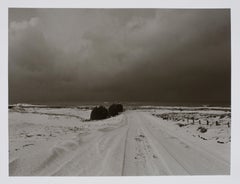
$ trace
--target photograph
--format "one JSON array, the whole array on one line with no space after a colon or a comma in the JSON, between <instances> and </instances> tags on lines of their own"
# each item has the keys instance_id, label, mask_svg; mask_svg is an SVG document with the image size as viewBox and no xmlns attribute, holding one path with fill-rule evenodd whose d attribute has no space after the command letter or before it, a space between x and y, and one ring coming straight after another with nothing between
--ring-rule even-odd
<instances>
[{"instance_id":1,"label":"photograph","mask_svg":"<svg viewBox=\"0 0 240 184\"><path fill-rule=\"evenodd\" d=\"M214 9L120 8L31 8L9 7L8 12L8 151L8 167L9 176L144 176L231 175L231 34L231 9Z\"/></svg>"}]
</instances>

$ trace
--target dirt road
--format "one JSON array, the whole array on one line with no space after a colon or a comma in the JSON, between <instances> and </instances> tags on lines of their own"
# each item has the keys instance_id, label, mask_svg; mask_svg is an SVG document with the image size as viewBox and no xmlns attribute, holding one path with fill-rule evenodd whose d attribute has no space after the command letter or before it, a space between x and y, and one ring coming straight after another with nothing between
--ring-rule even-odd
<instances>
[{"instance_id":1,"label":"dirt road","mask_svg":"<svg viewBox=\"0 0 240 184\"><path fill-rule=\"evenodd\" d=\"M10 162L10 175L26 175L79 176L114 176L161 175L216 175L229 174L229 162L210 152L204 148L194 144L189 140L181 137L161 126L160 120L147 113L133 111L129 111L122 114L121 120L117 123L110 123L106 126L100 126L96 129L79 132L76 137L62 142L48 149L48 151L40 152L27 158L16 158ZM28 169L23 170L22 165L31 164Z\"/></svg>"}]
</instances>

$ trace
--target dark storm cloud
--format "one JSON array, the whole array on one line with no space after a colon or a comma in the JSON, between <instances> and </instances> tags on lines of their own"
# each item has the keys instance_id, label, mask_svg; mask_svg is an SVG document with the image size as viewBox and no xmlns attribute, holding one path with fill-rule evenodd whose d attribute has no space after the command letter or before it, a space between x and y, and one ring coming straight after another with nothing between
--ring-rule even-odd
<instances>
[{"instance_id":1,"label":"dark storm cloud","mask_svg":"<svg viewBox=\"0 0 240 184\"><path fill-rule=\"evenodd\" d=\"M230 103L230 15L229 10L162 10L104 9L95 10L87 9L10 9L9 14L9 79L10 103L23 102L33 103L38 102L109 101L117 100L132 101L181 102L198 103L214 103L221 102Z\"/></svg>"}]
</instances>

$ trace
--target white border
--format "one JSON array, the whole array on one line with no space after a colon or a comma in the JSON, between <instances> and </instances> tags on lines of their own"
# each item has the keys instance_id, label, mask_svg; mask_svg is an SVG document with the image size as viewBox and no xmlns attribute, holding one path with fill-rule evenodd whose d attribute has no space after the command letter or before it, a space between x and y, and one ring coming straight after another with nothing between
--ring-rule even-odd
<instances>
[{"instance_id":1,"label":"white border","mask_svg":"<svg viewBox=\"0 0 240 184\"><path fill-rule=\"evenodd\" d=\"M120 0L49 0L0 0L0 59L0 113L1 117L0 122L0 182L5 184L12 183L20 183L24 184L31 183L59 183L63 184L78 183L110 183L131 183L138 183L143 184L151 182L153 184L161 183L208 184L223 184L240 183L240 130L240 101L239 97L240 93L240 71L240 5L240 0ZM145 177L8 177L8 108L7 110L8 103L8 7L44 8L185 8L231 8L231 36L232 40L231 44L232 60L232 92L232 141L231 145L232 149L231 166L231 176L167 176Z\"/></svg>"},{"instance_id":2,"label":"white border","mask_svg":"<svg viewBox=\"0 0 240 184\"><path fill-rule=\"evenodd\" d=\"M122 1L116 0L8 0L8 5L11 7L44 7L67 8L75 8L79 7L88 8L158 8L187 8L185 7L191 8L195 7L202 8L214 7L225 8L230 7L231 1L232 0L120 0Z\"/></svg>"}]
</instances>

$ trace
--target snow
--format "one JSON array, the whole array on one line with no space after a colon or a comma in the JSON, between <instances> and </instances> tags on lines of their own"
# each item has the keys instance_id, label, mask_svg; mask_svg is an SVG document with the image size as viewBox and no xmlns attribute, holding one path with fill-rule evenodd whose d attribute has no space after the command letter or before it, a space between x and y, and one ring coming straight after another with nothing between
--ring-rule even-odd
<instances>
[{"instance_id":1,"label":"snow","mask_svg":"<svg viewBox=\"0 0 240 184\"><path fill-rule=\"evenodd\" d=\"M89 121L90 112L89 108L81 107L69 107L57 108L44 106L24 105L15 105L9 109L9 176L106 176L169 175L226 175L230 174L231 115L229 108L215 108L201 109L194 107L181 109L174 107L162 108L149 106L144 108L140 107L134 110L130 109L115 117L99 121ZM204 127L206 132L202 131L200 127Z\"/></svg>"}]
</instances>

